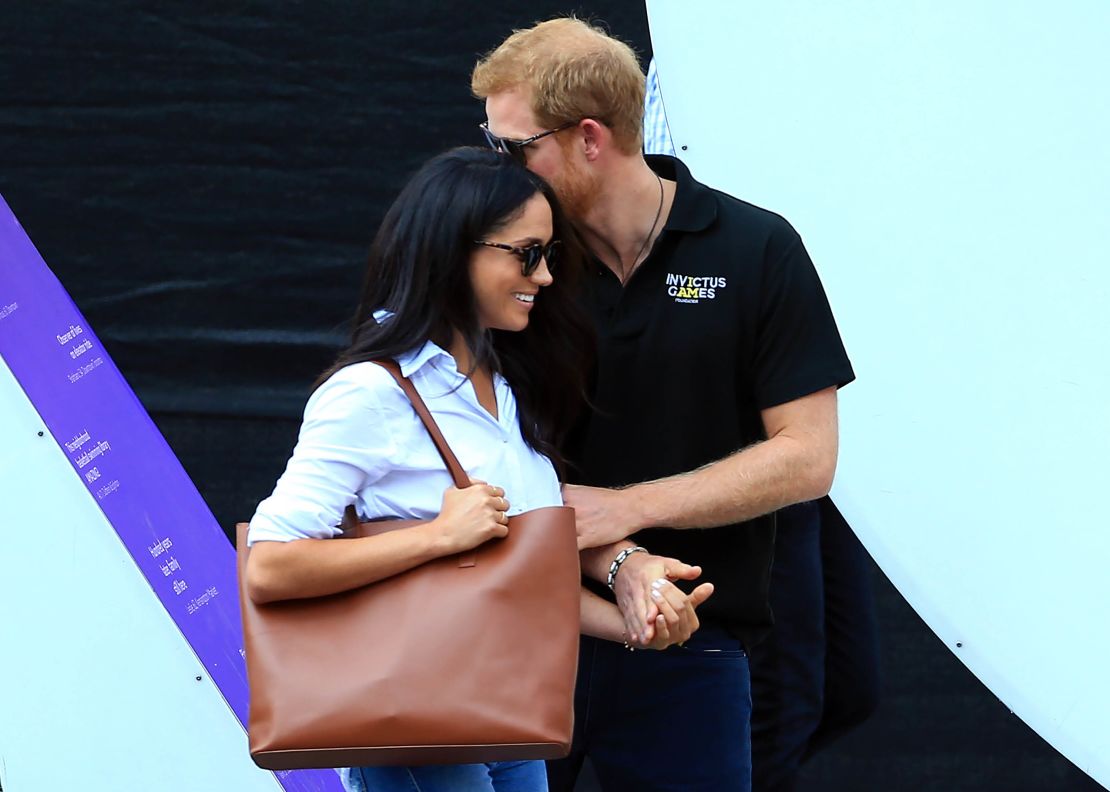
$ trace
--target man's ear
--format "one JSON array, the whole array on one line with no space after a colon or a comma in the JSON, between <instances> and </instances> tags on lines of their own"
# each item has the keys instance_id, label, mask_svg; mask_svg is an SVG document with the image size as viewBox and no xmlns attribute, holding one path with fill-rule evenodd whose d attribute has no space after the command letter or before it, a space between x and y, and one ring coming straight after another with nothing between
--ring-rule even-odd
<instances>
[{"instance_id":1,"label":"man's ear","mask_svg":"<svg viewBox=\"0 0 1110 792\"><path fill-rule=\"evenodd\" d=\"M587 161L592 162L597 159L601 151L610 145L612 137L611 131L605 126L596 120L588 118L580 122L580 128L582 132L585 149L584 153Z\"/></svg>"}]
</instances>

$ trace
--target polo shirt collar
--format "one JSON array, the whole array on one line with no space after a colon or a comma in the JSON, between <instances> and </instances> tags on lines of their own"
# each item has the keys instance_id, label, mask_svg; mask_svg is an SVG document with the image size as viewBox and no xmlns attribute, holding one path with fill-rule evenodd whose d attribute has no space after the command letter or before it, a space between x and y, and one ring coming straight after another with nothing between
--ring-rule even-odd
<instances>
[{"instance_id":1,"label":"polo shirt collar","mask_svg":"<svg viewBox=\"0 0 1110 792\"><path fill-rule=\"evenodd\" d=\"M665 155L646 155L645 159L650 168L660 176L677 182L675 198L663 231L699 232L708 228L717 217L717 202L711 190L693 178L688 168L677 158Z\"/></svg>"}]
</instances>

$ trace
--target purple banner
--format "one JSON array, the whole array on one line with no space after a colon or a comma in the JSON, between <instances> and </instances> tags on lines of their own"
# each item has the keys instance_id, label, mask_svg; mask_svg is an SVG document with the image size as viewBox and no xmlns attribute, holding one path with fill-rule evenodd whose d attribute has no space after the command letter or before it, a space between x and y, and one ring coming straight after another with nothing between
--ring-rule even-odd
<instances>
[{"instance_id":1,"label":"purple banner","mask_svg":"<svg viewBox=\"0 0 1110 792\"><path fill-rule=\"evenodd\" d=\"M234 552L202 498L96 336L23 231L5 201L0 196L0 354L160 600L208 672L240 723L245 725L248 701ZM276 774L287 792L343 792L339 779L334 771L289 771Z\"/></svg>"}]
</instances>

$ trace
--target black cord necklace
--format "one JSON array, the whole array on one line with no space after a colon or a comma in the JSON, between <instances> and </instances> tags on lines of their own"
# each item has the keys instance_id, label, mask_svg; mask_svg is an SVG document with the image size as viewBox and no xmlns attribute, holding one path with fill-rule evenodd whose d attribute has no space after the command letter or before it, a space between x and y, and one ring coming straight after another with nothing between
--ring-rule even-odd
<instances>
[{"instance_id":1,"label":"black cord necklace","mask_svg":"<svg viewBox=\"0 0 1110 792\"><path fill-rule=\"evenodd\" d=\"M659 201L656 214L649 232L633 260L633 263L627 274L624 275L621 280L622 285L628 281L640 262L640 258L645 252L653 236L660 217L664 201L664 190L661 178L658 174L652 174L656 176L659 187Z\"/></svg>"}]
</instances>

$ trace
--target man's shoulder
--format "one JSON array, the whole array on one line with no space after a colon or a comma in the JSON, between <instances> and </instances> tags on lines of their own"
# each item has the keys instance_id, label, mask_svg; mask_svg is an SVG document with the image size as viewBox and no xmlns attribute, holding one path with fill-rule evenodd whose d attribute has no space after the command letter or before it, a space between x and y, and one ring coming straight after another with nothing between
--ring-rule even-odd
<instances>
[{"instance_id":1,"label":"man's shoulder","mask_svg":"<svg viewBox=\"0 0 1110 792\"><path fill-rule=\"evenodd\" d=\"M713 197L717 205L719 220L730 229L736 229L770 238L797 237L797 232L786 218L776 212L707 185L701 185Z\"/></svg>"},{"instance_id":2,"label":"man's shoulder","mask_svg":"<svg viewBox=\"0 0 1110 792\"><path fill-rule=\"evenodd\" d=\"M679 158L660 155L647 156L648 164L663 177L675 180L678 185L678 192L672 212L673 226L678 230L703 234L707 240L735 245L742 243L746 250L783 248L801 241L790 221L778 213L740 198L694 178L687 166Z\"/></svg>"}]
</instances>

